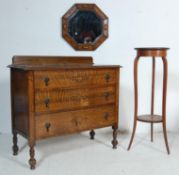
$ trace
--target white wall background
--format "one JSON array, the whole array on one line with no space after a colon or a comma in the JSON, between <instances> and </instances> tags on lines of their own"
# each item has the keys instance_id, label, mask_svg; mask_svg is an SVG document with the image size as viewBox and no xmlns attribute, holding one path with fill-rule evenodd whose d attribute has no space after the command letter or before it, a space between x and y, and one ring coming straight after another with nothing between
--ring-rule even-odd
<instances>
[{"instance_id":1,"label":"white wall background","mask_svg":"<svg viewBox=\"0 0 179 175\"><path fill-rule=\"evenodd\" d=\"M93 56L95 63L102 64L119 64L123 66L121 74L120 109L120 129L131 130L133 122L133 63L135 55L134 47L160 46L166 46L171 48L168 55L169 69L168 95L167 104L168 130L173 131L179 130L179 97L179 22L178 18L179 14L179 0L100 0L21 0L0 0L0 132L11 132L10 102L9 71L6 66L11 63L12 56L20 54L27 55L69 55L76 56L80 55ZM78 2L91 3L96 3L106 14L109 18L109 37L95 52L89 52L75 51L61 36L61 17L73 4ZM149 112L150 99L149 95L150 87L151 63L150 59L142 59L140 66L140 93L140 112L143 113ZM156 100L156 112L160 112L161 102L161 91L160 87L162 71L161 63L159 58L158 65L156 91L157 91ZM149 126L145 125L140 125L137 132L148 132ZM160 124L157 129L161 129Z\"/></svg>"}]
</instances>

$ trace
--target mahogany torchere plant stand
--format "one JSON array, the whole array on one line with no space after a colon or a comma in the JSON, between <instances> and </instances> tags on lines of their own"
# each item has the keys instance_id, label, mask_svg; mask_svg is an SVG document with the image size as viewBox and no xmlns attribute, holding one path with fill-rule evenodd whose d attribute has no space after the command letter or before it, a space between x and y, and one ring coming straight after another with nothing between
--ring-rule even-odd
<instances>
[{"instance_id":1,"label":"mahogany torchere plant stand","mask_svg":"<svg viewBox=\"0 0 179 175\"><path fill-rule=\"evenodd\" d=\"M135 48L137 51L137 55L134 62L134 99L135 97L134 121L133 130L130 142L128 148L128 150L130 150L134 137L137 125L137 121L149 123L151 124L151 141L153 141L153 124L156 123L162 123L163 127L163 131L165 143L166 145L167 153L170 154L169 146L167 137L166 122L166 104L167 84L167 78L168 66L166 57L168 48ZM138 115L138 62L140 57L152 57L152 79L151 98L151 112L150 114L142 115ZM156 115L154 112L154 105L155 85L155 62L156 60L154 59L159 57L161 57L163 62L163 85L162 104L162 115Z\"/></svg>"}]
</instances>

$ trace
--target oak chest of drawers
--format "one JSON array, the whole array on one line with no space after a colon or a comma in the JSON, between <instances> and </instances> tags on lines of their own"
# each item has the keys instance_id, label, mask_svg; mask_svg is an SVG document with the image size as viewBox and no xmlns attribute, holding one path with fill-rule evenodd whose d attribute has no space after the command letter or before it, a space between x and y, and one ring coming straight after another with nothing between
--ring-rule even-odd
<instances>
[{"instance_id":1,"label":"oak chest of drawers","mask_svg":"<svg viewBox=\"0 0 179 175\"><path fill-rule=\"evenodd\" d=\"M113 138L112 142L113 148L117 147L118 110L119 82L119 78L120 66L106 66L94 65L91 57L61 57L39 56L14 56L12 64L8 66L11 70L11 95L12 117L13 149L13 154L17 155L18 151L17 140L17 133L28 139L30 150L30 158L29 162L31 169L34 169L36 164L34 147L37 140L54 136L90 130L90 136L93 140L95 134L94 129L112 126L113 130Z\"/></svg>"}]
</instances>

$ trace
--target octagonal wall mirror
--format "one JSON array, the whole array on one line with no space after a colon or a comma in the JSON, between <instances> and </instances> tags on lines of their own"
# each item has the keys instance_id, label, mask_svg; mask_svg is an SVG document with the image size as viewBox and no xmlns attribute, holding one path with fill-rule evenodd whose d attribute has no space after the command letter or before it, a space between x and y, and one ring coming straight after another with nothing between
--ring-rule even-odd
<instances>
[{"instance_id":1,"label":"octagonal wall mirror","mask_svg":"<svg viewBox=\"0 0 179 175\"><path fill-rule=\"evenodd\" d=\"M62 35L63 37L74 49L79 50L94 50L102 44L108 37L108 17L94 4L75 4L66 12L62 18Z\"/></svg>"}]
</instances>

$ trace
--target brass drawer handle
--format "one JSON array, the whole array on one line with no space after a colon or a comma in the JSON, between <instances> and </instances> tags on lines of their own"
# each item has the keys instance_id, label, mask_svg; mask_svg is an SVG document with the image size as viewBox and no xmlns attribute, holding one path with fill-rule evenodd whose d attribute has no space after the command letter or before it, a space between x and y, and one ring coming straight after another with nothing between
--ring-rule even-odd
<instances>
[{"instance_id":1,"label":"brass drawer handle","mask_svg":"<svg viewBox=\"0 0 179 175\"><path fill-rule=\"evenodd\" d=\"M104 77L106 81L106 82L110 82L109 81L111 77L109 73L106 73L104 76Z\"/></svg>"},{"instance_id":2,"label":"brass drawer handle","mask_svg":"<svg viewBox=\"0 0 179 175\"><path fill-rule=\"evenodd\" d=\"M103 116L105 120L108 120L109 116L109 113L107 112L105 112Z\"/></svg>"},{"instance_id":3,"label":"brass drawer handle","mask_svg":"<svg viewBox=\"0 0 179 175\"><path fill-rule=\"evenodd\" d=\"M43 79L46 87L47 86L49 85L49 81L50 81L49 77L44 77L44 79Z\"/></svg>"},{"instance_id":4,"label":"brass drawer handle","mask_svg":"<svg viewBox=\"0 0 179 175\"><path fill-rule=\"evenodd\" d=\"M107 101L109 98L110 93L108 92L104 92L103 95L104 96Z\"/></svg>"},{"instance_id":5,"label":"brass drawer handle","mask_svg":"<svg viewBox=\"0 0 179 175\"><path fill-rule=\"evenodd\" d=\"M44 103L47 109L48 108L49 108L50 99L46 98L44 101Z\"/></svg>"},{"instance_id":6,"label":"brass drawer handle","mask_svg":"<svg viewBox=\"0 0 179 175\"><path fill-rule=\"evenodd\" d=\"M51 124L50 123L46 123L45 126L47 132L49 132L49 130L51 126Z\"/></svg>"}]
</instances>

